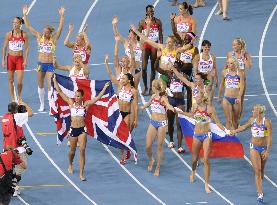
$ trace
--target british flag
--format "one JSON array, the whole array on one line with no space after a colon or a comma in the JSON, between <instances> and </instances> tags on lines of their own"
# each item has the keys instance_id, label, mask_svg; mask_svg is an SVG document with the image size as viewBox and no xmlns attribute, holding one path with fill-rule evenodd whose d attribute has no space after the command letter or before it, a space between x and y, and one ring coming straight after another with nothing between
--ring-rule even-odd
<instances>
[{"instance_id":1,"label":"british flag","mask_svg":"<svg viewBox=\"0 0 277 205\"><path fill-rule=\"evenodd\" d=\"M110 85L106 90L105 94L95 104L90 106L85 115L85 122L88 135L95 137L99 141L105 144L121 149L130 149L134 155L135 160L137 160L137 152L135 144L132 138L127 125L124 121L120 113L116 95L114 92L113 87ZM84 92L84 101L92 99L100 93L104 86L107 80L100 81L96 80L91 80L75 79L61 75L55 74L59 86L64 94L69 98L74 99L75 93L78 89L82 89ZM70 129L71 119L69 105L59 96L54 87L53 79L52 78L51 87L50 114L54 116L57 130L57 143L60 144L67 135Z\"/></svg>"}]
</instances>

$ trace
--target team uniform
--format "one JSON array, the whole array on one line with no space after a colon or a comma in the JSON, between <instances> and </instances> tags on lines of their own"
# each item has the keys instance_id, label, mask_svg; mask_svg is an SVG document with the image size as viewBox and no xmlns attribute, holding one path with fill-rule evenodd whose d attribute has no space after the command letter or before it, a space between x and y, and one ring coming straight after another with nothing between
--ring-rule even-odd
<instances>
[{"instance_id":1,"label":"team uniform","mask_svg":"<svg viewBox=\"0 0 277 205\"><path fill-rule=\"evenodd\" d=\"M138 41L136 45L133 49L135 60L137 62L142 62L142 51L140 45L140 44ZM131 57L129 44L128 46L125 50L125 53L130 59ZM139 73L140 71L141 73L142 68L136 68L135 70L135 74Z\"/></svg>"},{"instance_id":2,"label":"team uniform","mask_svg":"<svg viewBox=\"0 0 277 205\"><path fill-rule=\"evenodd\" d=\"M148 38L149 39L155 42L158 42L159 40L159 24L157 23L155 17L152 22L154 23L150 25L149 33ZM149 49L153 52L155 52L158 50L147 43L144 43L143 48L145 49ZM144 24L143 28L142 33L146 35L147 28L147 24L144 21Z\"/></svg>"},{"instance_id":3,"label":"team uniform","mask_svg":"<svg viewBox=\"0 0 277 205\"><path fill-rule=\"evenodd\" d=\"M153 98L151 101L150 108L152 113L155 113L162 114L166 115L166 108L165 106L161 104L161 97L158 99ZM157 130L160 126L161 127L167 126L168 123L167 120L157 121L159 120L150 119L150 124L154 126Z\"/></svg>"},{"instance_id":4,"label":"team uniform","mask_svg":"<svg viewBox=\"0 0 277 205\"><path fill-rule=\"evenodd\" d=\"M128 90L126 90L124 86L123 86L119 92L118 95L118 99L124 102L132 103L130 102L132 102L134 98L133 96L132 89ZM131 113L129 112L120 111L121 114L123 119Z\"/></svg>"},{"instance_id":5,"label":"team uniform","mask_svg":"<svg viewBox=\"0 0 277 205\"><path fill-rule=\"evenodd\" d=\"M187 32L191 32L192 30L192 18L193 17L189 16L184 19L180 16L179 16L175 19L177 20L176 24L176 28L178 33L186 34Z\"/></svg>"},{"instance_id":6,"label":"team uniform","mask_svg":"<svg viewBox=\"0 0 277 205\"><path fill-rule=\"evenodd\" d=\"M23 32L21 29L21 35L18 37L14 36L14 32L13 29L10 37L8 40L9 50L16 52L23 51L23 49L25 41L23 34ZM7 59L7 67L8 71L24 70L24 66L23 65L24 61L23 56L15 56L8 54Z\"/></svg>"},{"instance_id":7,"label":"team uniform","mask_svg":"<svg viewBox=\"0 0 277 205\"><path fill-rule=\"evenodd\" d=\"M207 111L207 105L206 108L204 111L200 111L197 107L194 113L194 117L195 123L202 124L209 123L211 122L211 118L208 112ZM195 134L195 132L193 137L197 139L202 142L207 138L212 138L211 132L207 132L209 133L201 134Z\"/></svg>"},{"instance_id":8,"label":"team uniform","mask_svg":"<svg viewBox=\"0 0 277 205\"><path fill-rule=\"evenodd\" d=\"M173 93L184 93L184 83L173 75L170 79L169 88L172 94ZM183 105L185 104L184 97L183 95L181 98L179 98L168 96L168 100L170 104L174 107L181 106L179 105Z\"/></svg>"},{"instance_id":9,"label":"team uniform","mask_svg":"<svg viewBox=\"0 0 277 205\"><path fill-rule=\"evenodd\" d=\"M85 46L80 49L76 44L73 49L73 55L80 55L82 59L82 63L86 65L87 65L90 58L90 53L89 53L87 48Z\"/></svg>"},{"instance_id":10,"label":"team uniform","mask_svg":"<svg viewBox=\"0 0 277 205\"><path fill-rule=\"evenodd\" d=\"M50 39L47 43L45 42L46 40L44 36L42 36L38 41L38 51L39 53L48 54L54 54L56 47L56 46L52 37ZM52 62L50 63L46 63L38 62L37 69L38 71L45 72L54 72L54 66Z\"/></svg>"},{"instance_id":11,"label":"team uniform","mask_svg":"<svg viewBox=\"0 0 277 205\"><path fill-rule=\"evenodd\" d=\"M87 77L84 73L84 69L82 67L78 73L76 73L76 68L74 67L76 66L72 67L71 71L70 69L69 77L75 79L87 79Z\"/></svg>"},{"instance_id":12,"label":"team uniform","mask_svg":"<svg viewBox=\"0 0 277 205\"><path fill-rule=\"evenodd\" d=\"M160 64L163 64L168 65L170 61L173 63L174 63L176 58L177 52L176 48L175 48L171 51L170 51L166 48L165 47L162 51L162 54L160 60ZM167 85L169 81L169 80L168 76L164 75L162 75L160 76L162 80L166 82Z\"/></svg>"},{"instance_id":13,"label":"team uniform","mask_svg":"<svg viewBox=\"0 0 277 205\"><path fill-rule=\"evenodd\" d=\"M86 113L86 112L85 108L83 104L79 106L76 106L76 105L74 102L73 105L70 109L71 117L84 117ZM77 137L83 133L86 133L87 131L87 129L84 125L83 127L75 128L71 127L69 133L71 137Z\"/></svg>"},{"instance_id":14,"label":"team uniform","mask_svg":"<svg viewBox=\"0 0 277 205\"><path fill-rule=\"evenodd\" d=\"M267 136L267 128L265 124L265 118L263 118L263 121L261 125L258 124L256 118L253 122L251 126L251 129L252 137L257 138L263 138ZM257 146L251 143L250 144L250 149L252 149L258 151L260 153L261 153L266 150L267 150L267 146Z\"/></svg>"},{"instance_id":15,"label":"team uniform","mask_svg":"<svg viewBox=\"0 0 277 205\"><path fill-rule=\"evenodd\" d=\"M227 69L225 76L225 89L239 89L240 87L240 77L238 73L238 69L237 72L235 75L231 75L229 69ZM228 97L229 96L224 96L224 97L230 104L234 105L236 102L236 98Z\"/></svg>"},{"instance_id":16,"label":"team uniform","mask_svg":"<svg viewBox=\"0 0 277 205\"><path fill-rule=\"evenodd\" d=\"M200 73L207 74L211 72L213 68L214 64L213 60L211 55L209 53L209 58L208 60L204 60L202 56L204 54L200 53L200 58L198 64L198 72Z\"/></svg>"}]
</instances>

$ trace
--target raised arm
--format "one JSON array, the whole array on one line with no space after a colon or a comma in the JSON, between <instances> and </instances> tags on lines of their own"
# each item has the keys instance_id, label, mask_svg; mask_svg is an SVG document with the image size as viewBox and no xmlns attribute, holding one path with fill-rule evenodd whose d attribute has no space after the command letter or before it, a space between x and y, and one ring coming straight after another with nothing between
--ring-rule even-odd
<instances>
[{"instance_id":1,"label":"raised arm","mask_svg":"<svg viewBox=\"0 0 277 205\"><path fill-rule=\"evenodd\" d=\"M64 45L70 48L73 48L75 44L74 42L70 42L69 39L74 29L74 27L72 23L70 23L69 26L68 33L64 41Z\"/></svg>"},{"instance_id":2,"label":"raised arm","mask_svg":"<svg viewBox=\"0 0 277 205\"><path fill-rule=\"evenodd\" d=\"M108 57L108 55L106 55L105 58L105 63L107 72L112 82L113 83L117 85L118 87L119 83L116 77L113 75L112 70L109 64Z\"/></svg>"},{"instance_id":3,"label":"raised arm","mask_svg":"<svg viewBox=\"0 0 277 205\"><path fill-rule=\"evenodd\" d=\"M170 16L171 22L171 26L172 32L176 39L179 44L180 42L181 44L182 40L180 36L177 31L176 25L175 23L176 13L172 13Z\"/></svg>"},{"instance_id":4,"label":"raised arm","mask_svg":"<svg viewBox=\"0 0 277 205\"><path fill-rule=\"evenodd\" d=\"M120 38L120 42L125 46L127 42L127 39L121 36L121 35L118 30L117 23L118 25L118 17L116 16L114 16L112 21L114 36L119 36Z\"/></svg>"},{"instance_id":5,"label":"raised arm","mask_svg":"<svg viewBox=\"0 0 277 205\"><path fill-rule=\"evenodd\" d=\"M55 88L57 92L65 102L67 102L71 107L73 104L73 100L68 97L64 94L60 88L56 79L56 77L53 78Z\"/></svg>"},{"instance_id":6,"label":"raised arm","mask_svg":"<svg viewBox=\"0 0 277 205\"><path fill-rule=\"evenodd\" d=\"M54 36L55 41L58 40L61 34L62 28L63 28L64 18L64 14L65 10L64 7L61 7L58 11L60 15L60 18L58 27L57 31Z\"/></svg>"},{"instance_id":7,"label":"raised arm","mask_svg":"<svg viewBox=\"0 0 277 205\"><path fill-rule=\"evenodd\" d=\"M177 70L175 67L172 67L171 69L174 73L178 79L179 79L183 82L188 86L191 88L193 88L194 84L195 83L191 82L179 72Z\"/></svg>"},{"instance_id":8,"label":"raised arm","mask_svg":"<svg viewBox=\"0 0 277 205\"><path fill-rule=\"evenodd\" d=\"M135 26L133 25L131 25L131 29L144 41L151 45L152 46L158 49L162 49L164 48L163 44L159 43L157 43L149 39L144 35L136 30Z\"/></svg>"},{"instance_id":9,"label":"raised arm","mask_svg":"<svg viewBox=\"0 0 277 205\"><path fill-rule=\"evenodd\" d=\"M63 66L58 64L56 56L54 56L53 59L53 64L55 68L61 70L70 71L72 67L73 66Z\"/></svg>"},{"instance_id":10,"label":"raised arm","mask_svg":"<svg viewBox=\"0 0 277 205\"><path fill-rule=\"evenodd\" d=\"M173 106L168 102L168 98L164 96L163 95L161 102L162 100L162 102L166 107L167 109L173 111L171 112L175 112L175 110Z\"/></svg>"},{"instance_id":11,"label":"raised arm","mask_svg":"<svg viewBox=\"0 0 277 205\"><path fill-rule=\"evenodd\" d=\"M119 74L120 74L121 70L118 70L119 66L120 68L119 63L119 57L118 52L119 54L119 44L120 38L119 36L115 36L115 40L114 53L114 66L116 70L116 73Z\"/></svg>"},{"instance_id":12,"label":"raised arm","mask_svg":"<svg viewBox=\"0 0 277 205\"><path fill-rule=\"evenodd\" d=\"M81 32L83 33L85 43L85 47L89 50L93 49L92 48L92 44L90 42L86 32L85 31Z\"/></svg>"},{"instance_id":13,"label":"raised arm","mask_svg":"<svg viewBox=\"0 0 277 205\"><path fill-rule=\"evenodd\" d=\"M85 107L87 108L91 105L96 103L105 93L106 89L109 87L110 83L111 82L106 82L102 90L101 91L94 99L86 101L84 104Z\"/></svg>"},{"instance_id":14,"label":"raised arm","mask_svg":"<svg viewBox=\"0 0 277 205\"><path fill-rule=\"evenodd\" d=\"M26 4L23 8L23 16L25 23L26 27L30 32L31 34L37 38L39 38L42 34L34 29L30 24L28 17L28 15L29 9L27 5Z\"/></svg>"}]
</instances>

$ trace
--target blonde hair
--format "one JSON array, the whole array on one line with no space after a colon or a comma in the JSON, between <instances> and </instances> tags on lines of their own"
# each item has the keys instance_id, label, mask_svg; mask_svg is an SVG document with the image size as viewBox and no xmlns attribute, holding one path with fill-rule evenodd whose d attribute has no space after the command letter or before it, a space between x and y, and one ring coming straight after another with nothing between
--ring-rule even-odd
<instances>
[{"instance_id":1,"label":"blonde hair","mask_svg":"<svg viewBox=\"0 0 277 205\"><path fill-rule=\"evenodd\" d=\"M82 61L82 56L79 54L75 54L73 57L73 61L76 60Z\"/></svg>"},{"instance_id":2,"label":"blonde hair","mask_svg":"<svg viewBox=\"0 0 277 205\"><path fill-rule=\"evenodd\" d=\"M155 79L154 81L153 79L152 85L160 94L164 95L166 88L166 86L163 80L159 79Z\"/></svg>"},{"instance_id":3,"label":"blonde hair","mask_svg":"<svg viewBox=\"0 0 277 205\"><path fill-rule=\"evenodd\" d=\"M253 108L255 109L255 108L259 109L260 113L262 113L264 116L265 114L266 109L264 105L260 104L256 104L256 106L255 104Z\"/></svg>"},{"instance_id":4,"label":"blonde hair","mask_svg":"<svg viewBox=\"0 0 277 205\"><path fill-rule=\"evenodd\" d=\"M242 49L246 50L246 44L244 40L242 38L238 37L233 40L238 43L240 46L241 44L241 49Z\"/></svg>"},{"instance_id":5,"label":"blonde hair","mask_svg":"<svg viewBox=\"0 0 277 205\"><path fill-rule=\"evenodd\" d=\"M56 30L55 29L53 26L49 25L48 24L45 28L49 30L51 34L52 33Z\"/></svg>"},{"instance_id":6,"label":"blonde hair","mask_svg":"<svg viewBox=\"0 0 277 205\"><path fill-rule=\"evenodd\" d=\"M81 32L77 34L77 37L79 37L83 39L84 39L84 35L83 32Z\"/></svg>"},{"instance_id":7,"label":"blonde hair","mask_svg":"<svg viewBox=\"0 0 277 205\"><path fill-rule=\"evenodd\" d=\"M235 57L230 57L232 58L228 58L226 62L226 70L227 68L227 64L229 60L233 60L232 61L235 67L235 69L239 69L239 63L237 58Z\"/></svg>"}]
</instances>

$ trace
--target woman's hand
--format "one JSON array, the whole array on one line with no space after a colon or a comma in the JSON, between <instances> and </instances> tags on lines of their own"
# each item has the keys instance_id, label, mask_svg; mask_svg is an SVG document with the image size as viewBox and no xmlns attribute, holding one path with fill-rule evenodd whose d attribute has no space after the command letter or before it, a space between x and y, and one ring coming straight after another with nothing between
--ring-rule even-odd
<instances>
[{"instance_id":1,"label":"woman's hand","mask_svg":"<svg viewBox=\"0 0 277 205\"><path fill-rule=\"evenodd\" d=\"M62 15L63 17L65 10L65 8L63 7L61 7L58 11L61 17Z\"/></svg>"}]
</instances>

